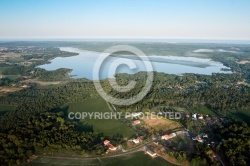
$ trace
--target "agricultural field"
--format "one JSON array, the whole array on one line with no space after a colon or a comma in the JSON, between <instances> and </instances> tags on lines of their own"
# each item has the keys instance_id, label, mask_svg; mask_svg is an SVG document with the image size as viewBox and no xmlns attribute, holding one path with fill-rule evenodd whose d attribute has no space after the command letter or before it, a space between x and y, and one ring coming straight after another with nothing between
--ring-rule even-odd
<instances>
[{"instance_id":1,"label":"agricultural field","mask_svg":"<svg viewBox=\"0 0 250 166\"><path fill-rule=\"evenodd\" d=\"M93 125L93 128L95 132L103 132L103 133L111 136L117 133L123 135L124 138L128 138L133 137L131 136L135 134L135 131L120 120L118 119L94 119L87 118L79 120L84 124ZM83 112L103 112L101 113L107 112L111 112L107 104L103 99L99 98L95 99L87 99L81 102L74 103L70 103L63 106L68 108L67 112L74 112L74 113L78 112L82 113Z\"/></svg>"},{"instance_id":2,"label":"agricultural field","mask_svg":"<svg viewBox=\"0 0 250 166\"><path fill-rule=\"evenodd\" d=\"M210 109L205 106L201 106L203 107L194 108L196 109L188 110L192 113L196 113L206 115L214 116L217 114L212 110Z\"/></svg>"},{"instance_id":3,"label":"agricultural field","mask_svg":"<svg viewBox=\"0 0 250 166\"><path fill-rule=\"evenodd\" d=\"M165 131L168 130L173 130L177 128L180 128L181 126L181 124L180 123L169 119L163 118L164 117L159 118L156 116L152 118L148 118L146 117L142 119L145 123L148 126L158 131L161 130Z\"/></svg>"},{"instance_id":4,"label":"agricultural field","mask_svg":"<svg viewBox=\"0 0 250 166\"><path fill-rule=\"evenodd\" d=\"M100 165L100 161L93 159L94 160L84 159L72 159L52 158L38 157L31 162L25 165L30 166L56 166L60 165L71 166L86 166L84 165L92 166L96 166Z\"/></svg>"},{"instance_id":5,"label":"agricultural field","mask_svg":"<svg viewBox=\"0 0 250 166\"><path fill-rule=\"evenodd\" d=\"M109 158L89 159L71 159L51 158L41 158L39 157L26 165L29 166L54 166L58 165L77 166L91 166L97 166L101 165L106 166L136 166L140 165L147 166L153 166L151 165L158 166L172 166L174 165L167 162L167 161L159 157L153 158L152 158L148 155L143 152L139 152L135 153L123 156L113 158Z\"/></svg>"}]
</instances>

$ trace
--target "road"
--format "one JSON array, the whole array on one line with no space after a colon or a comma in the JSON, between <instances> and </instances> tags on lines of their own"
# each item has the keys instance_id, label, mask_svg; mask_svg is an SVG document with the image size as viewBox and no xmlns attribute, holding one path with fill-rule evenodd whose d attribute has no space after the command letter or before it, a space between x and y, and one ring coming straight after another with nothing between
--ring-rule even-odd
<instances>
[{"instance_id":1,"label":"road","mask_svg":"<svg viewBox=\"0 0 250 166\"><path fill-rule=\"evenodd\" d=\"M74 155L70 156L68 155L52 154L34 154L39 157L53 158L70 159L93 159L108 158L122 156L138 152L139 151L143 151L143 147L153 142L151 141L144 143L138 146L128 150L124 152L120 151L114 152L107 154L103 155L89 156Z\"/></svg>"},{"instance_id":2,"label":"road","mask_svg":"<svg viewBox=\"0 0 250 166\"><path fill-rule=\"evenodd\" d=\"M208 128L212 136L211 135L211 140L215 139L214 138L214 133L210 125L208 125ZM224 162L222 161L219 155L215 152L214 153L215 155L223 166L225 166Z\"/></svg>"}]
</instances>

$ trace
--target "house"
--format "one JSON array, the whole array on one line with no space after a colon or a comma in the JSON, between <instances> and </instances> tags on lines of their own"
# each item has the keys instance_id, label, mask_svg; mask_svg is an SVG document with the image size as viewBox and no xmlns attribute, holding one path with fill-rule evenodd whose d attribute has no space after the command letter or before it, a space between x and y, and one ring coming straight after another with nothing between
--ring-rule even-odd
<instances>
[{"instance_id":1,"label":"house","mask_svg":"<svg viewBox=\"0 0 250 166\"><path fill-rule=\"evenodd\" d=\"M203 142L203 139L199 136L198 135L197 141L201 143Z\"/></svg>"},{"instance_id":2,"label":"house","mask_svg":"<svg viewBox=\"0 0 250 166\"><path fill-rule=\"evenodd\" d=\"M171 138L168 136L170 135L166 134L162 136L161 139L167 140Z\"/></svg>"},{"instance_id":3,"label":"house","mask_svg":"<svg viewBox=\"0 0 250 166\"><path fill-rule=\"evenodd\" d=\"M194 138L192 138L192 139L197 141L201 143L205 140L202 139L207 138L208 138L208 135L204 133L202 133L198 135Z\"/></svg>"},{"instance_id":4,"label":"house","mask_svg":"<svg viewBox=\"0 0 250 166\"><path fill-rule=\"evenodd\" d=\"M192 115L192 119L195 120L197 120L197 114L196 113Z\"/></svg>"},{"instance_id":5,"label":"house","mask_svg":"<svg viewBox=\"0 0 250 166\"><path fill-rule=\"evenodd\" d=\"M183 131L179 131L175 132L176 134L177 135L183 134Z\"/></svg>"},{"instance_id":6,"label":"house","mask_svg":"<svg viewBox=\"0 0 250 166\"><path fill-rule=\"evenodd\" d=\"M176 133L172 133L168 136L170 136L170 138L172 138L178 135L174 134Z\"/></svg>"},{"instance_id":7,"label":"house","mask_svg":"<svg viewBox=\"0 0 250 166\"><path fill-rule=\"evenodd\" d=\"M112 150L113 151L117 149L117 147L116 147L111 144L108 145L109 150Z\"/></svg>"},{"instance_id":8,"label":"house","mask_svg":"<svg viewBox=\"0 0 250 166\"><path fill-rule=\"evenodd\" d=\"M176 136L176 134L175 133L171 133L171 134L168 135L168 134L163 135L161 138L162 139L167 140L172 138Z\"/></svg>"},{"instance_id":9,"label":"house","mask_svg":"<svg viewBox=\"0 0 250 166\"><path fill-rule=\"evenodd\" d=\"M108 149L113 151L117 149L117 147L115 147L115 146L111 144L109 140L104 140L104 144L107 148L108 146Z\"/></svg>"},{"instance_id":10,"label":"house","mask_svg":"<svg viewBox=\"0 0 250 166\"><path fill-rule=\"evenodd\" d=\"M203 115L199 115L198 118L199 119L203 119Z\"/></svg>"},{"instance_id":11,"label":"house","mask_svg":"<svg viewBox=\"0 0 250 166\"><path fill-rule=\"evenodd\" d=\"M151 157L155 157L157 154L154 152L148 149L147 149L146 153L150 155Z\"/></svg>"},{"instance_id":12,"label":"house","mask_svg":"<svg viewBox=\"0 0 250 166\"><path fill-rule=\"evenodd\" d=\"M140 124L140 120L134 120L133 123L135 125Z\"/></svg>"},{"instance_id":13,"label":"house","mask_svg":"<svg viewBox=\"0 0 250 166\"><path fill-rule=\"evenodd\" d=\"M140 138L138 136L137 138L132 140L132 142L134 142L136 144L140 143Z\"/></svg>"},{"instance_id":14,"label":"house","mask_svg":"<svg viewBox=\"0 0 250 166\"><path fill-rule=\"evenodd\" d=\"M110 144L110 141L108 140L104 140L104 145L106 146Z\"/></svg>"},{"instance_id":15,"label":"house","mask_svg":"<svg viewBox=\"0 0 250 166\"><path fill-rule=\"evenodd\" d=\"M208 134L204 134L203 137L204 138L208 138Z\"/></svg>"}]
</instances>

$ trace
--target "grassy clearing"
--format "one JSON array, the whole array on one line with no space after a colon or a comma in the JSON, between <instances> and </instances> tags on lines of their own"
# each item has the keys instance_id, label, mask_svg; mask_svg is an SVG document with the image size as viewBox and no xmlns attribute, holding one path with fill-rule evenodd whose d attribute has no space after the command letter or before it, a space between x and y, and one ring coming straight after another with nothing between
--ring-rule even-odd
<instances>
[{"instance_id":1,"label":"grassy clearing","mask_svg":"<svg viewBox=\"0 0 250 166\"><path fill-rule=\"evenodd\" d=\"M81 159L75 160L77 159L73 159L51 158L44 158L39 157L37 158L31 162L25 165L30 166L57 166L61 165L70 166L83 166L87 165L90 166L100 165L100 161L96 160L85 160Z\"/></svg>"},{"instance_id":2,"label":"grassy clearing","mask_svg":"<svg viewBox=\"0 0 250 166\"><path fill-rule=\"evenodd\" d=\"M13 63L25 61L24 60L22 57L13 57L15 58L10 58L9 61Z\"/></svg>"},{"instance_id":3,"label":"grassy clearing","mask_svg":"<svg viewBox=\"0 0 250 166\"><path fill-rule=\"evenodd\" d=\"M232 117L230 118L235 118L239 120L245 121L246 123L250 124L250 112L248 111L240 110L242 111L230 111L227 116Z\"/></svg>"},{"instance_id":4,"label":"grassy clearing","mask_svg":"<svg viewBox=\"0 0 250 166\"><path fill-rule=\"evenodd\" d=\"M169 163L165 160L159 157L155 158L153 158L143 152L138 152L133 154L121 157L119 157L111 159L102 159L102 162L104 162L104 165L111 166L118 166L116 165L123 166L158 166L173 166L173 165Z\"/></svg>"},{"instance_id":5,"label":"grassy clearing","mask_svg":"<svg viewBox=\"0 0 250 166\"><path fill-rule=\"evenodd\" d=\"M178 112L185 112L185 108L179 107L173 107L174 110Z\"/></svg>"},{"instance_id":6,"label":"grassy clearing","mask_svg":"<svg viewBox=\"0 0 250 166\"><path fill-rule=\"evenodd\" d=\"M209 115L213 116L217 114L212 110L206 107L207 106L203 106L201 107L200 107L190 110L191 113L197 113L205 115Z\"/></svg>"},{"instance_id":7,"label":"grassy clearing","mask_svg":"<svg viewBox=\"0 0 250 166\"><path fill-rule=\"evenodd\" d=\"M39 157L26 165L29 166L55 166L59 165L76 166L97 166L101 165L106 166L143 166L153 166L151 165L158 166L172 166L174 165L167 162L167 161L159 157L155 158L152 158L148 155L143 152L136 152L138 153L131 154L124 156L112 158L108 158L102 159L104 158L95 159L91 160L87 159L69 159L45 158L41 158Z\"/></svg>"},{"instance_id":8,"label":"grassy clearing","mask_svg":"<svg viewBox=\"0 0 250 166\"><path fill-rule=\"evenodd\" d=\"M6 75L5 78L8 78L12 80L16 80L21 76L15 75Z\"/></svg>"},{"instance_id":9,"label":"grassy clearing","mask_svg":"<svg viewBox=\"0 0 250 166\"><path fill-rule=\"evenodd\" d=\"M118 133L124 136L122 137L130 138L136 132L131 128L129 127L119 119L94 119L87 118L85 119L81 119L80 121L86 124L94 125L93 126L93 128L95 132L103 132L103 133L111 136L117 133ZM75 103L71 103L67 104L68 108L68 112L81 112L79 113L86 112L111 112L107 104L103 99L99 98L97 99L87 99L81 102Z\"/></svg>"}]
</instances>

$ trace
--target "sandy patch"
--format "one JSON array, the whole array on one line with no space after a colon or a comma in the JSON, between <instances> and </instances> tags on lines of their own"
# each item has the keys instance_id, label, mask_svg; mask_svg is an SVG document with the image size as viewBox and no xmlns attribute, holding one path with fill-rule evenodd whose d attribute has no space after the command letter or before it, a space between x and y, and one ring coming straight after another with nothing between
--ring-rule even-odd
<instances>
[{"instance_id":1,"label":"sandy patch","mask_svg":"<svg viewBox=\"0 0 250 166\"><path fill-rule=\"evenodd\" d=\"M168 130L172 130L178 127L182 127L181 126L178 122L173 121L169 119L161 118L157 118L156 116L152 118L149 117L149 118L146 117L140 120L143 120L145 123L146 124L150 127L155 128L153 129L157 129L161 130L159 129Z\"/></svg>"},{"instance_id":2,"label":"sandy patch","mask_svg":"<svg viewBox=\"0 0 250 166\"><path fill-rule=\"evenodd\" d=\"M30 61L43 61L45 59L43 58L34 58L30 59Z\"/></svg>"},{"instance_id":3,"label":"sandy patch","mask_svg":"<svg viewBox=\"0 0 250 166\"><path fill-rule=\"evenodd\" d=\"M10 52L8 53L3 53L5 54L0 56L3 58L14 58L21 57L21 54L19 53Z\"/></svg>"},{"instance_id":4,"label":"sandy patch","mask_svg":"<svg viewBox=\"0 0 250 166\"><path fill-rule=\"evenodd\" d=\"M0 92L7 93L15 92L20 90L24 88L22 88L8 87L0 87Z\"/></svg>"},{"instance_id":5,"label":"sandy patch","mask_svg":"<svg viewBox=\"0 0 250 166\"><path fill-rule=\"evenodd\" d=\"M238 80L237 85L241 85L250 86L247 82L242 81L239 81Z\"/></svg>"},{"instance_id":6,"label":"sandy patch","mask_svg":"<svg viewBox=\"0 0 250 166\"><path fill-rule=\"evenodd\" d=\"M36 83L42 86L53 85L57 85L63 82L61 81L54 81L52 82L40 81L36 79L30 79L22 81L22 83Z\"/></svg>"},{"instance_id":7,"label":"sandy patch","mask_svg":"<svg viewBox=\"0 0 250 166\"><path fill-rule=\"evenodd\" d=\"M250 61L248 60L243 60L235 63L242 64L246 64L250 63Z\"/></svg>"}]
</instances>

